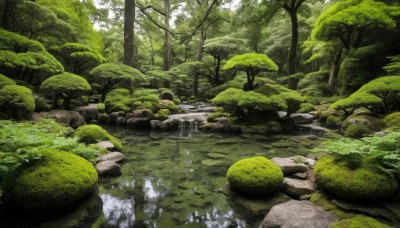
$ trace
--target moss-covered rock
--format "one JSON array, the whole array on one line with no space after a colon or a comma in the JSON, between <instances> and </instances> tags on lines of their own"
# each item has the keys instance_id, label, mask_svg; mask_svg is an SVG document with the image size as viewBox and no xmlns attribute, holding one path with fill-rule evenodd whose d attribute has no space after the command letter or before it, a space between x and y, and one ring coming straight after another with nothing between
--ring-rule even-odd
<instances>
[{"instance_id":1,"label":"moss-covered rock","mask_svg":"<svg viewBox=\"0 0 400 228\"><path fill-rule=\"evenodd\" d=\"M314 171L317 183L325 190L337 196L347 199L375 199L387 197L395 192L398 188L398 184L395 178L387 174L382 173L370 166L364 166L354 169L350 169L345 162L338 162L332 157L326 156L319 159L316 164Z\"/></svg>"},{"instance_id":2,"label":"moss-covered rock","mask_svg":"<svg viewBox=\"0 0 400 228\"><path fill-rule=\"evenodd\" d=\"M176 98L174 98L173 101L175 105L178 105L182 103L182 101L180 99Z\"/></svg>"},{"instance_id":3,"label":"moss-covered rock","mask_svg":"<svg viewBox=\"0 0 400 228\"><path fill-rule=\"evenodd\" d=\"M39 148L39 153L43 156L41 160L29 166L24 166L16 170L7 177L5 181L5 187L7 195L11 202L21 208L47 208L67 205L79 199L94 190L98 180L98 176L96 171L92 165L84 159L76 155L50 148Z\"/></svg>"},{"instance_id":4,"label":"moss-covered rock","mask_svg":"<svg viewBox=\"0 0 400 228\"><path fill-rule=\"evenodd\" d=\"M231 187L240 191L251 194L266 194L270 193L274 191L279 187L283 180L283 174L280 168L275 164L271 161L264 157L256 156L257 157L248 158L240 160L232 165L228 170L226 175Z\"/></svg>"},{"instance_id":5,"label":"moss-covered rock","mask_svg":"<svg viewBox=\"0 0 400 228\"><path fill-rule=\"evenodd\" d=\"M23 86L13 85L5 85L0 91L0 112L6 113L9 118L15 118L20 119L23 114L34 111L35 106L35 102L34 97L32 91L28 88Z\"/></svg>"},{"instance_id":6,"label":"moss-covered rock","mask_svg":"<svg viewBox=\"0 0 400 228\"><path fill-rule=\"evenodd\" d=\"M345 117L343 116L338 116L330 114L327 118L326 121L327 126L332 127L340 127L345 119Z\"/></svg>"},{"instance_id":7,"label":"moss-covered rock","mask_svg":"<svg viewBox=\"0 0 400 228\"><path fill-rule=\"evenodd\" d=\"M229 113L223 112L214 112L210 114L207 117L207 121L210 122L215 122L215 121L217 118L226 117L228 118L230 115Z\"/></svg>"},{"instance_id":8,"label":"moss-covered rock","mask_svg":"<svg viewBox=\"0 0 400 228\"><path fill-rule=\"evenodd\" d=\"M303 103L300 105L300 109L299 112L302 113L308 113L312 111L315 111L316 109L316 108L313 104L307 103Z\"/></svg>"},{"instance_id":9,"label":"moss-covered rock","mask_svg":"<svg viewBox=\"0 0 400 228\"><path fill-rule=\"evenodd\" d=\"M174 102L170 100L160 100L159 103L161 109L167 109L172 112L177 112L178 110L178 109Z\"/></svg>"},{"instance_id":10,"label":"moss-covered rock","mask_svg":"<svg viewBox=\"0 0 400 228\"><path fill-rule=\"evenodd\" d=\"M382 130L385 126L385 124L381 118L372 115L368 115L363 113L359 114L353 114L346 118L342 125L342 132L345 132L347 128L351 125L356 123L364 125L369 128L370 131L378 131Z\"/></svg>"},{"instance_id":11,"label":"moss-covered rock","mask_svg":"<svg viewBox=\"0 0 400 228\"><path fill-rule=\"evenodd\" d=\"M106 112L109 113L121 111L126 113L130 111L132 106L135 102L131 97L130 91L126 89L116 89L106 94L105 101L104 101Z\"/></svg>"},{"instance_id":12,"label":"moss-covered rock","mask_svg":"<svg viewBox=\"0 0 400 228\"><path fill-rule=\"evenodd\" d=\"M171 114L169 110L167 109L163 109L159 110L155 115L154 113L154 118L158 120L162 120L161 121L168 119L168 118Z\"/></svg>"},{"instance_id":13,"label":"moss-covered rock","mask_svg":"<svg viewBox=\"0 0 400 228\"><path fill-rule=\"evenodd\" d=\"M85 125L80 127L75 131L74 136L80 137L79 138L79 142L84 142L89 144L96 143L100 141L108 140L109 141L114 145L117 150L121 151L122 149L122 145L120 141L118 139L111 135L105 130L100 126L92 124L88 125Z\"/></svg>"},{"instance_id":14,"label":"moss-covered rock","mask_svg":"<svg viewBox=\"0 0 400 228\"><path fill-rule=\"evenodd\" d=\"M333 224L332 224L331 228L390 228L390 226L384 224L370 217L359 215L348 219L342 220Z\"/></svg>"},{"instance_id":15,"label":"moss-covered rock","mask_svg":"<svg viewBox=\"0 0 400 228\"><path fill-rule=\"evenodd\" d=\"M368 126L365 125L360 123L354 123L352 124L351 124L346 128L344 132L343 132L345 136L353 138L359 138L367 134L371 133L371 132L368 127Z\"/></svg>"},{"instance_id":16,"label":"moss-covered rock","mask_svg":"<svg viewBox=\"0 0 400 228\"><path fill-rule=\"evenodd\" d=\"M396 112L392 113L386 116L383 120L383 121L386 125L388 127L396 126L400 126L400 112Z\"/></svg>"},{"instance_id":17,"label":"moss-covered rock","mask_svg":"<svg viewBox=\"0 0 400 228\"><path fill-rule=\"evenodd\" d=\"M15 81L10 78L7 77L1 74L0 75L0 88L1 90L4 86L9 85L14 85L16 84Z\"/></svg>"}]
</instances>

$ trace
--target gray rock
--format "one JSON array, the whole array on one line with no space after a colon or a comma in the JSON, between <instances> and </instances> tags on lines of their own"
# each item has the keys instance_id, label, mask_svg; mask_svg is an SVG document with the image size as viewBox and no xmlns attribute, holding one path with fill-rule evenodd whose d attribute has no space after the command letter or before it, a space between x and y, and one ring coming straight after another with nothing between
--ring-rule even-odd
<instances>
[{"instance_id":1,"label":"gray rock","mask_svg":"<svg viewBox=\"0 0 400 228\"><path fill-rule=\"evenodd\" d=\"M151 129L153 130L157 130L161 128L161 126L162 122L159 120L152 120L150 121Z\"/></svg>"},{"instance_id":2,"label":"gray rock","mask_svg":"<svg viewBox=\"0 0 400 228\"><path fill-rule=\"evenodd\" d=\"M123 126L126 124L126 118L124 117L119 116L121 117L117 117L116 121L116 125Z\"/></svg>"},{"instance_id":3,"label":"gray rock","mask_svg":"<svg viewBox=\"0 0 400 228\"><path fill-rule=\"evenodd\" d=\"M291 178L303 180L306 180L307 178L307 172L303 172L299 173L295 173L289 176Z\"/></svg>"},{"instance_id":4,"label":"gray rock","mask_svg":"<svg viewBox=\"0 0 400 228\"><path fill-rule=\"evenodd\" d=\"M284 177L281 187L281 190L285 193L292 196L297 197L301 197L299 196L310 194L314 192L315 190L312 182L308 180L303 180L288 178Z\"/></svg>"},{"instance_id":5,"label":"gray rock","mask_svg":"<svg viewBox=\"0 0 400 228\"><path fill-rule=\"evenodd\" d=\"M85 120L84 119L79 113L75 111L63 110L53 110L49 112L41 112L40 115L45 118L51 118L56 120L57 122L65 124L73 128L77 128L86 124Z\"/></svg>"},{"instance_id":6,"label":"gray rock","mask_svg":"<svg viewBox=\"0 0 400 228\"><path fill-rule=\"evenodd\" d=\"M316 117L310 114L300 113L294 113L292 114L291 115L291 120L296 124L301 124L312 123L315 118Z\"/></svg>"},{"instance_id":7,"label":"gray rock","mask_svg":"<svg viewBox=\"0 0 400 228\"><path fill-rule=\"evenodd\" d=\"M118 117L124 117L127 115L123 112L122 111L118 112L113 112L109 114L108 119L108 123L113 123L111 124L115 123Z\"/></svg>"},{"instance_id":8,"label":"gray rock","mask_svg":"<svg viewBox=\"0 0 400 228\"><path fill-rule=\"evenodd\" d=\"M127 125L129 128L136 129L149 129L150 127L150 122L149 118L145 117L135 117L127 120Z\"/></svg>"},{"instance_id":9,"label":"gray rock","mask_svg":"<svg viewBox=\"0 0 400 228\"><path fill-rule=\"evenodd\" d=\"M82 115L85 120L85 121L90 122L88 121L96 120L98 117L99 113L97 108L97 104L89 104L91 105L80 107L78 110L78 112Z\"/></svg>"},{"instance_id":10,"label":"gray rock","mask_svg":"<svg viewBox=\"0 0 400 228\"><path fill-rule=\"evenodd\" d=\"M215 118L216 123L213 124L212 131L220 132L224 132L229 131L229 130L231 126L229 119L225 117Z\"/></svg>"},{"instance_id":11,"label":"gray rock","mask_svg":"<svg viewBox=\"0 0 400 228\"><path fill-rule=\"evenodd\" d=\"M116 147L109 141L102 141L96 144L96 145L100 147L104 148L110 151L114 149Z\"/></svg>"},{"instance_id":12,"label":"gray rock","mask_svg":"<svg viewBox=\"0 0 400 228\"><path fill-rule=\"evenodd\" d=\"M103 161L96 164L95 167L97 171L99 176L117 176L121 174L121 168L119 165L112 161Z\"/></svg>"},{"instance_id":13,"label":"gray rock","mask_svg":"<svg viewBox=\"0 0 400 228\"><path fill-rule=\"evenodd\" d=\"M295 173L302 172L306 172L308 169L307 165L306 165L302 163L296 163L291 159L293 158L280 158L276 157L271 159L271 161L272 161L282 169L283 173L286 176Z\"/></svg>"},{"instance_id":14,"label":"gray rock","mask_svg":"<svg viewBox=\"0 0 400 228\"><path fill-rule=\"evenodd\" d=\"M132 113L134 118L135 117L150 118L153 116L153 112L149 109L138 109L140 110L134 110Z\"/></svg>"},{"instance_id":15,"label":"gray rock","mask_svg":"<svg viewBox=\"0 0 400 228\"><path fill-rule=\"evenodd\" d=\"M124 159L124 155L122 153L118 152L111 152L111 153L103 155L100 156L98 160L98 161L102 162L103 161L111 161L116 163L120 162Z\"/></svg>"},{"instance_id":16,"label":"gray rock","mask_svg":"<svg viewBox=\"0 0 400 228\"><path fill-rule=\"evenodd\" d=\"M174 98L173 94L171 92L165 91L161 93L161 98L164 100L171 100L171 102Z\"/></svg>"},{"instance_id":17,"label":"gray rock","mask_svg":"<svg viewBox=\"0 0 400 228\"><path fill-rule=\"evenodd\" d=\"M305 201L289 200L291 201L274 206L269 212L264 219L258 228L294 228L292 227L301 228L325 228L329 227L333 223L339 221L339 219L330 213L317 206L309 201Z\"/></svg>"},{"instance_id":18,"label":"gray rock","mask_svg":"<svg viewBox=\"0 0 400 228\"><path fill-rule=\"evenodd\" d=\"M160 129L163 130L170 130L174 129L174 120L169 119L164 121L161 124Z\"/></svg>"}]
</instances>

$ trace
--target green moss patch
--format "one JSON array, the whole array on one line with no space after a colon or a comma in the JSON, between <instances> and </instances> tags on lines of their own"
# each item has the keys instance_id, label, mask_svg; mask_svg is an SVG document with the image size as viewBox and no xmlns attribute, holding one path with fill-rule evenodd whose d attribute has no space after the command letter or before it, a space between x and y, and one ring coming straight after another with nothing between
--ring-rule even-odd
<instances>
[{"instance_id":1,"label":"green moss patch","mask_svg":"<svg viewBox=\"0 0 400 228\"><path fill-rule=\"evenodd\" d=\"M41 161L29 166L24 166L10 174L5 181L5 188L8 198L16 205L22 208L46 208L66 205L90 193L96 186L98 179L97 173L93 166L89 162L82 158L73 154L50 148L39 148L39 153L43 156Z\"/></svg>"},{"instance_id":2,"label":"green moss patch","mask_svg":"<svg viewBox=\"0 0 400 228\"><path fill-rule=\"evenodd\" d=\"M89 143L87 144L95 143L106 140L112 142L115 147L117 150L122 151L122 144L118 139L111 135L105 130L100 126L92 124L88 125L85 125L80 127L75 131L74 136L75 136L79 137L79 141L82 142Z\"/></svg>"},{"instance_id":3,"label":"green moss patch","mask_svg":"<svg viewBox=\"0 0 400 228\"><path fill-rule=\"evenodd\" d=\"M398 184L395 178L387 174L381 173L371 167L361 167L354 169L348 168L346 164L342 162L337 162L332 156L325 156L317 161L314 171L317 183L324 189L337 196L347 199L375 199L387 197L395 192L398 188Z\"/></svg>"},{"instance_id":4,"label":"green moss patch","mask_svg":"<svg viewBox=\"0 0 400 228\"><path fill-rule=\"evenodd\" d=\"M253 194L266 194L270 193L274 191L279 187L283 180L283 174L280 168L275 164L271 161L264 157L256 156L257 157L248 158L240 160L232 165L228 170L226 176L232 188L236 189L243 192Z\"/></svg>"},{"instance_id":5,"label":"green moss patch","mask_svg":"<svg viewBox=\"0 0 400 228\"><path fill-rule=\"evenodd\" d=\"M331 228L390 228L390 226L388 226L372 218L365 216L363 216L359 215L352 218L343 220L336 223L332 224Z\"/></svg>"}]
</instances>

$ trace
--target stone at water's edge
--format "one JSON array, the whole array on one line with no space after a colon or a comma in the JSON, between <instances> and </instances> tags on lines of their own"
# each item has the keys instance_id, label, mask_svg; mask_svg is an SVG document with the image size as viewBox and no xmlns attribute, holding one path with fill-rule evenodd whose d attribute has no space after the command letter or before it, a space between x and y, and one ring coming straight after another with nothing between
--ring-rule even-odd
<instances>
[{"instance_id":1,"label":"stone at water's edge","mask_svg":"<svg viewBox=\"0 0 400 228\"><path fill-rule=\"evenodd\" d=\"M51 118L56 120L57 122L65 124L75 129L86 124L85 120L84 119L79 113L75 111L61 110L53 110L49 112L43 112L39 113L41 117L46 118Z\"/></svg>"},{"instance_id":2,"label":"stone at water's edge","mask_svg":"<svg viewBox=\"0 0 400 228\"><path fill-rule=\"evenodd\" d=\"M289 178L284 177L282 185L280 187L283 192L287 194L295 197L299 197L303 195L312 194L315 190L312 182L308 180L301 180Z\"/></svg>"},{"instance_id":3,"label":"stone at water's edge","mask_svg":"<svg viewBox=\"0 0 400 228\"><path fill-rule=\"evenodd\" d=\"M103 161L96 164L95 167L97 171L99 176L117 176L121 174L121 168L119 165L112 161Z\"/></svg>"},{"instance_id":4,"label":"stone at water's edge","mask_svg":"<svg viewBox=\"0 0 400 228\"><path fill-rule=\"evenodd\" d=\"M96 144L96 145L102 148L104 148L110 151L111 149L112 151L115 147L114 144L109 141L102 141Z\"/></svg>"},{"instance_id":5,"label":"stone at water's edge","mask_svg":"<svg viewBox=\"0 0 400 228\"><path fill-rule=\"evenodd\" d=\"M281 168L285 176L295 173L302 172L306 172L308 169L307 165L306 165L303 163L296 163L291 159L293 158L281 158L275 157L270 160L272 161Z\"/></svg>"},{"instance_id":6,"label":"stone at water's edge","mask_svg":"<svg viewBox=\"0 0 400 228\"><path fill-rule=\"evenodd\" d=\"M101 161L111 161L116 163L120 162L124 159L124 155L122 153L118 152L111 152L111 153L103 155L100 156L98 160Z\"/></svg>"},{"instance_id":7,"label":"stone at water's edge","mask_svg":"<svg viewBox=\"0 0 400 228\"><path fill-rule=\"evenodd\" d=\"M97 104L90 104L87 106L85 106L78 108L78 112L82 115L86 122L91 122L89 121L95 120L97 119L99 114L97 106Z\"/></svg>"},{"instance_id":8,"label":"stone at water's edge","mask_svg":"<svg viewBox=\"0 0 400 228\"><path fill-rule=\"evenodd\" d=\"M264 219L258 228L290 228L294 227L299 228L326 228L339 220L337 217L318 206L309 201L305 201L289 200L291 201L274 206L269 212Z\"/></svg>"}]
</instances>

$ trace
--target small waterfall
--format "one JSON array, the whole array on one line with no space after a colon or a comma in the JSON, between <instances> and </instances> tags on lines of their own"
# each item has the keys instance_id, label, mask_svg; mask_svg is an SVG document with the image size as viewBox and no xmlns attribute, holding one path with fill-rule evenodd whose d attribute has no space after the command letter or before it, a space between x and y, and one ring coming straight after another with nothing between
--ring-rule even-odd
<instances>
[{"instance_id":1,"label":"small waterfall","mask_svg":"<svg viewBox=\"0 0 400 228\"><path fill-rule=\"evenodd\" d=\"M193 133L199 132L198 131L198 123L197 121L193 119L187 120L183 119L179 119L179 126L178 124L179 133L180 137L191 137Z\"/></svg>"}]
</instances>

